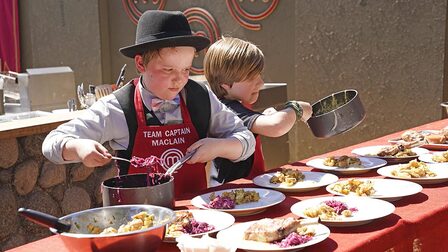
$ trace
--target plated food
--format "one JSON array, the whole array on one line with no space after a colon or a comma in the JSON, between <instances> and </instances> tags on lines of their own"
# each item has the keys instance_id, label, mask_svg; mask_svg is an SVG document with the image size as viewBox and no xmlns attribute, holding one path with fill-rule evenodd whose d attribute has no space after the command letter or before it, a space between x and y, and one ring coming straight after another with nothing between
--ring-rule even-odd
<instances>
[{"instance_id":1,"label":"plated food","mask_svg":"<svg viewBox=\"0 0 448 252\"><path fill-rule=\"evenodd\" d=\"M314 223L304 223L304 220L298 220L290 217L285 219L279 218L273 219L267 218L256 221L241 223L234 225L227 229L220 231L217 235L218 240L235 244L237 248L249 251L293 251L313 245L326 239L330 235L330 230L322 224Z\"/></svg>"},{"instance_id":2,"label":"plated food","mask_svg":"<svg viewBox=\"0 0 448 252\"><path fill-rule=\"evenodd\" d=\"M245 191L245 189L234 189L236 190L225 191L218 195L216 195L213 191L209 196L210 203L207 206L212 209L233 209L237 205L239 205L252 202L256 202L260 199L260 195L255 191L251 190Z\"/></svg>"},{"instance_id":3,"label":"plated food","mask_svg":"<svg viewBox=\"0 0 448 252\"><path fill-rule=\"evenodd\" d=\"M358 167L362 169L363 165L361 161L358 157L343 155L341 156L332 156L325 158L324 163L324 165L334 167L345 168L354 167Z\"/></svg>"},{"instance_id":4,"label":"plated food","mask_svg":"<svg viewBox=\"0 0 448 252\"><path fill-rule=\"evenodd\" d=\"M391 139L388 141L392 143L413 144L420 144L424 148L435 150L448 150L448 129L442 129L440 130L424 130L420 131L410 130L406 131L398 138Z\"/></svg>"},{"instance_id":5,"label":"plated food","mask_svg":"<svg viewBox=\"0 0 448 252\"><path fill-rule=\"evenodd\" d=\"M240 204L235 204L233 209L224 207L215 210L226 212L231 214L235 216L241 216L252 215L263 211L267 208L274 205L278 204L284 200L285 196L283 193L273 190L257 188L240 188L238 189L234 189L222 190L204 194L194 197L191 201L192 205L199 208L204 209L214 209L210 207L210 196L213 194L215 197L219 196L222 200L227 198L223 196L231 192L236 190L240 190L244 189L245 192L252 192L257 193L259 197L258 201L252 201Z\"/></svg>"},{"instance_id":6,"label":"plated food","mask_svg":"<svg viewBox=\"0 0 448 252\"><path fill-rule=\"evenodd\" d=\"M343 174L360 174L365 173L371 170L371 169L375 169L383 166L387 164L387 161L378 158L370 157L358 157L361 163L360 165L356 164L350 165L347 167L342 167L325 165L326 160L330 157L324 157L320 158L316 158L311 160L306 163L307 166L326 171L337 172ZM336 156L335 158L340 158Z\"/></svg>"},{"instance_id":7,"label":"plated food","mask_svg":"<svg viewBox=\"0 0 448 252\"><path fill-rule=\"evenodd\" d=\"M431 171L426 163L417 161L418 160L411 160L409 163L405 164L399 165L394 169L391 172L392 175L397 177L404 178L417 178L434 177L438 175L435 172Z\"/></svg>"},{"instance_id":8,"label":"plated food","mask_svg":"<svg viewBox=\"0 0 448 252\"><path fill-rule=\"evenodd\" d=\"M300 170L287 168L282 168L282 170L277 172L270 178L269 182L273 184L282 184L286 186L292 186L299 182L303 181L305 177L303 173Z\"/></svg>"},{"instance_id":9,"label":"plated food","mask_svg":"<svg viewBox=\"0 0 448 252\"><path fill-rule=\"evenodd\" d=\"M301 171L304 177L302 181L296 183L290 186L287 184L280 183L280 184L271 182L272 177L276 175L276 173L269 173L263 174L258 176L253 179L253 183L256 185L267 188L271 188L279 191L290 192L304 192L314 190L332 183L336 182L339 178L337 176L329 173L315 172L305 171Z\"/></svg>"},{"instance_id":10,"label":"plated food","mask_svg":"<svg viewBox=\"0 0 448 252\"><path fill-rule=\"evenodd\" d=\"M402 164L386 166L381 168L377 171L379 174L387 177L406 180L421 184L431 184L442 183L448 180L448 168L446 164L440 163L426 164L422 162L412 161L407 164Z\"/></svg>"},{"instance_id":11,"label":"plated food","mask_svg":"<svg viewBox=\"0 0 448 252\"><path fill-rule=\"evenodd\" d=\"M369 157L373 157L380 158L385 160L389 163L404 163L416 158L421 155L429 152L428 150L420 147L408 148L403 145L379 145L375 146L369 146L353 149L352 153L360 156Z\"/></svg>"},{"instance_id":12,"label":"plated food","mask_svg":"<svg viewBox=\"0 0 448 252\"><path fill-rule=\"evenodd\" d=\"M445 152L434 152L421 155L417 158L421 161L428 163L447 163L448 161L448 151L443 151Z\"/></svg>"},{"instance_id":13,"label":"plated food","mask_svg":"<svg viewBox=\"0 0 448 252\"><path fill-rule=\"evenodd\" d=\"M378 151L374 153L372 153L372 155L382 157L398 158L402 158L413 157L417 155L409 146L401 144L393 144L395 145L386 146L382 148Z\"/></svg>"},{"instance_id":14,"label":"plated food","mask_svg":"<svg viewBox=\"0 0 448 252\"><path fill-rule=\"evenodd\" d=\"M353 214L359 210L355 207L350 207L345 203L338 200L332 199L323 201L317 205L309 207L304 210L304 215L310 218L318 218L322 220L340 220L344 217L348 218L349 217L353 217Z\"/></svg>"},{"instance_id":15,"label":"plated food","mask_svg":"<svg viewBox=\"0 0 448 252\"><path fill-rule=\"evenodd\" d=\"M373 195L376 191L374 187L373 182L369 180L349 179L339 182L335 183L327 187L333 191L343 195L369 196Z\"/></svg>"},{"instance_id":16,"label":"plated food","mask_svg":"<svg viewBox=\"0 0 448 252\"><path fill-rule=\"evenodd\" d=\"M344 196L362 196L386 200L390 202L398 200L403 197L413 195L418 193L422 191L422 186L416 183L408 181L401 180L383 179L351 179L347 180L341 181L328 185L326 188L327 191L335 195Z\"/></svg>"},{"instance_id":17,"label":"plated food","mask_svg":"<svg viewBox=\"0 0 448 252\"><path fill-rule=\"evenodd\" d=\"M184 234L187 234L193 237L199 237L205 234L210 234L215 233L230 226L235 222L235 218L231 215L227 213L213 210L181 210L176 212L175 210L176 216L175 220L167 226L164 241L167 242L175 242L176 238Z\"/></svg>"},{"instance_id":18,"label":"plated food","mask_svg":"<svg viewBox=\"0 0 448 252\"><path fill-rule=\"evenodd\" d=\"M364 197L320 197L305 200L295 203L291 208L292 213L304 218L312 218L319 217L322 223L328 226L335 226L339 227L363 225L375 220L386 216L394 212L395 208L391 203L383 200Z\"/></svg>"}]
</instances>

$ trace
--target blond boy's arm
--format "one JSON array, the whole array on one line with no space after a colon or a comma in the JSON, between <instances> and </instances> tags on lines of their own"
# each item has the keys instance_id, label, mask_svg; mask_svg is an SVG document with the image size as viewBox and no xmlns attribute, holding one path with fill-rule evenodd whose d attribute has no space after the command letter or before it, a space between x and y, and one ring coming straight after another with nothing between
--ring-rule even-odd
<instances>
[{"instance_id":1,"label":"blond boy's arm","mask_svg":"<svg viewBox=\"0 0 448 252\"><path fill-rule=\"evenodd\" d=\"M265 136L270 137L279 137L287 133L294 125L296 121L296 115L295 111L291 108L287 108L270 114L265 114L258 116L252 126L251 131L256 134Z\"/></svg>"},{"instance_id":2,"label":"blond boy's arm","mask_svg":"<svg viewBox=\"0 0 448 252\"><path fill-rule=\"evenodd\" d=\"M289 132L294 125L297 120L300 120L305 122L311 117L312 111L310 103L302 102L291 101L286 104L291 104L295 105L295 109L291 105L279 111L275 111L271 109L266 110L265 113L257 118L252 126L251 130L253 133L269 137L279 137ZM300 113L297 113L299 109Z\"/></svg>"}]
</instances>

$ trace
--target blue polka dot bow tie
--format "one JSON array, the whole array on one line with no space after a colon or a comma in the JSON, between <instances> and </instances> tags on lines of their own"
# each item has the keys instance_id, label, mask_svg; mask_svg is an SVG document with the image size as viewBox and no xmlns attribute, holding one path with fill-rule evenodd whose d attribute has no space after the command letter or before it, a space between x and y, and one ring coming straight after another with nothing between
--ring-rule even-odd
<instances>
[{"instance_id":1,"label":"blue polka dot bow tie","mask_svg":"<svg viewBox=\"0 0 448 252\"><path fill-rule=\"evenodd\" d=\"M158 112L163 113L174 111L179 105L179 95L172 100L166 100L157 98L153 98L151 101L151 107L154 112Z\"/></svg>"}]
</instances>

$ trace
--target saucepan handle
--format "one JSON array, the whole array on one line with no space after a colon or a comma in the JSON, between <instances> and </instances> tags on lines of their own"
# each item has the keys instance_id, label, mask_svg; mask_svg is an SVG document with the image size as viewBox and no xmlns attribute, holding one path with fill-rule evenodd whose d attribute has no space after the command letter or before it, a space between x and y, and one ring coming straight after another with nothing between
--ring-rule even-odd
<instances>
[{"instance_id":1,"label":"saucepan handle","mask_svg":"<svg viewBox=\"0 0 448 252\"><path fill-rule=\"evenodd\" d=\"M38 211L30 209L23 208L19 208L17 213L19 213L29 220L37 224L42 226L56 229L58 233L67 232L71 229L71 225L61 222L57 217Z\"/></svg>"}]
</instances>

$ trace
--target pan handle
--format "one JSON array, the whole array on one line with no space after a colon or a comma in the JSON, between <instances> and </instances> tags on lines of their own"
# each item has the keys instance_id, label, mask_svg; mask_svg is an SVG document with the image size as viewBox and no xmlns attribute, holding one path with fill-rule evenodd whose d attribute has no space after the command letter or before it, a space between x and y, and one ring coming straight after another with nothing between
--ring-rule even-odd
<instances>
[{"instance_id":1,"label":"pan handle","mask_svg":"<svg viewBox=\"0 0 448 252\"><path fill-rule=\"evenodd\" d=\"M70 230L71 226L70 224L67 224L60 221L57 217L38 211L30 209L23 208L19 208L17 213L19 213L29 220L39 225L47 227L56 229L58 233L67 232Z\"/></svg>"}]
</instances>

